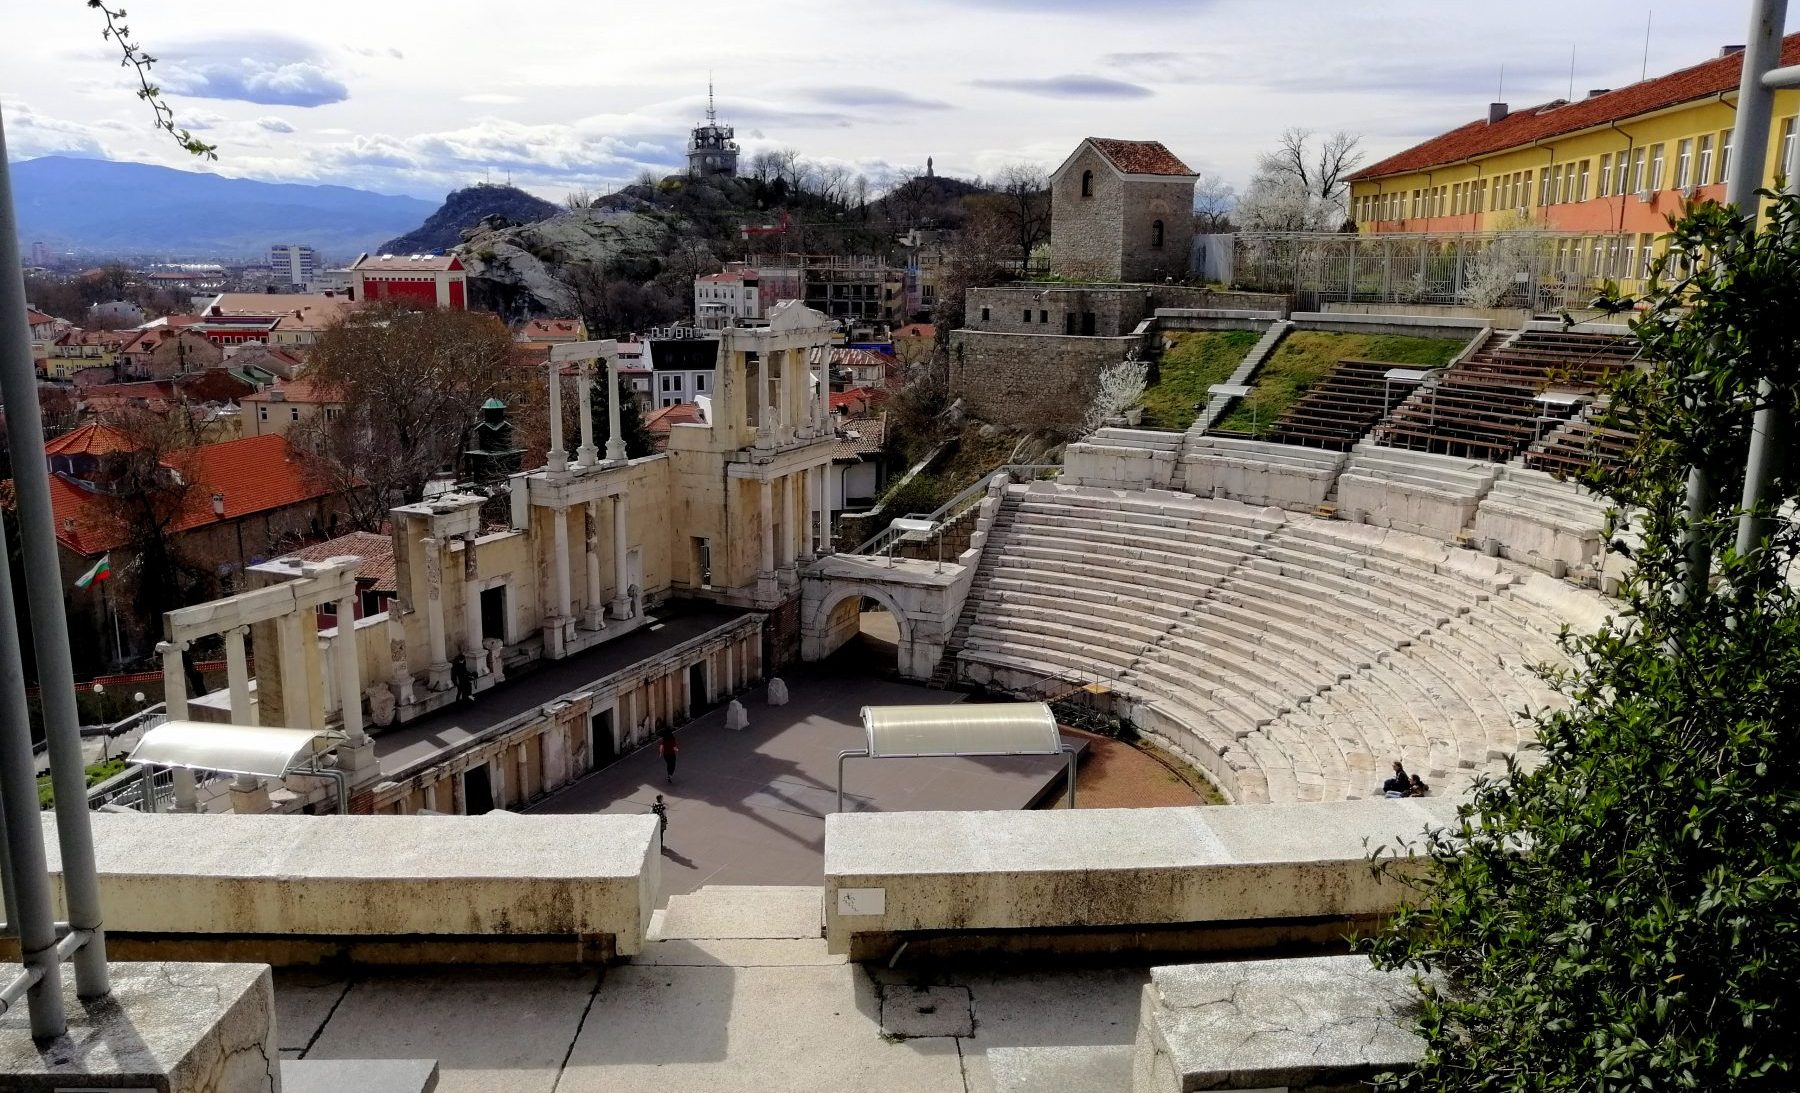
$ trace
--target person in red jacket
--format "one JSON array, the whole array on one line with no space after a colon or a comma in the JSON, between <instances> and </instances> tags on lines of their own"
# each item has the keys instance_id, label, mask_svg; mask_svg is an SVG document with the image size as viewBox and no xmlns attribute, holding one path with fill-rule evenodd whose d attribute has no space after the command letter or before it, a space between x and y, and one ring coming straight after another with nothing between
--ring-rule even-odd
<instances>
[{"instance_id":1,"label":"person in red jacket","mask_svg":"<svg viewBox=\"0 0 1800 1093\"><path fill-rule=\"evenodd\" d=\"M664 727L659 733L659 750L665 764L667 781L672 783L676 768L679 751L679 746L671 729Z\"/></svg>"}]
</instances>

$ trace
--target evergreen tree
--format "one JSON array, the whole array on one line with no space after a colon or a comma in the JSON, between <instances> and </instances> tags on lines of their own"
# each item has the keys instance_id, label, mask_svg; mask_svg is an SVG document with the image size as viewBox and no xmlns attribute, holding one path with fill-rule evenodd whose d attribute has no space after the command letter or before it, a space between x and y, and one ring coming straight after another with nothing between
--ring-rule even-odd
<instances>
[{"instance_id":1,"label":"evergreen tree","mask_svg":"<svg viewBox=\"0 0 1800 1093\"><path fill-rule=\"evenodd\" d=\"M655 450L653 438L646 427L640 405L630 389L628 380L622 376L619 381L620 409L620 426L628 458L634 459L653 454ZM594 382L591 399L594 434L603 454L609 426L608 391L603 372Z\"/></svg>"}]
</instances>

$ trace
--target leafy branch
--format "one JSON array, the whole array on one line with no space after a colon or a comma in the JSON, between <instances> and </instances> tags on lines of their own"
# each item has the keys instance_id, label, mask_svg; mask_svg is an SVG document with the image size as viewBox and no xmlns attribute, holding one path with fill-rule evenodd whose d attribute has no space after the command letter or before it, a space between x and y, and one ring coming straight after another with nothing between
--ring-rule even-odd
<instances>
[{"instance_id":1,"label":"leafy branch","mask_svg":"<svg viewBox=\"0 0 1800 1093\"><path fill-rule=\"evenodd\" d=\"M136 96L152 106L155 128L166 131L185 152L208 160L217 160L216 146L204 143L187 130L176 125L172 108L162 98L161 89L150 80L150 70L157 60L130 39L129 27L123 22L127 15L125 8L110 8L103 0L86 0L87 6L101 12L106 22L103 38L114 42L120 47L122 54L121 67L132 67L141 81Z\"/></svg>"}]
</instances>

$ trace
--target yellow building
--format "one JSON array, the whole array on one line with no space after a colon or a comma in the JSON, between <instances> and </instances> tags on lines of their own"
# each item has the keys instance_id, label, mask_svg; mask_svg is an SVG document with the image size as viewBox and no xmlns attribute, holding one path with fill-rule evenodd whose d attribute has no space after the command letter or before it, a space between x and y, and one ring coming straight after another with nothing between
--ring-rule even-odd
<instances>
[{"instance_id":1,"label":"yellow building","mask_svg":"<svg viewBox=\"0 0 1800 1093\"><path fill-rule=\"evenodd\" d=\"M1526 228L1569 234L1556 242L1558 264L1593 278L1634 282L1645 277L1671 217L1689 197L1724 198L1743 56L1741 47L1729 47L1713 60L1615 90L1594 90L1577 102L1559 100L1515 112L1494 103L1488 117L1462 126L1371 165L1351 177L1350 211L1359 231L1370 234L1482 232ZM1777 91L1764 184L1771 186L1793 157L1800 90ZM1780 65L1800 64L1800 33L1784 38Z\"/></svg>"}]
</instances>

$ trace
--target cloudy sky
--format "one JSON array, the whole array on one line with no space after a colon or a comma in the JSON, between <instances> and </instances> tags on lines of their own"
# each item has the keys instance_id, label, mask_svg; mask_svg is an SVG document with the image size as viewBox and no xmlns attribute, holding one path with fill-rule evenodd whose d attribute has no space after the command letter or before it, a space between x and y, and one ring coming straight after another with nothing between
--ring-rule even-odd
<instances>
[{"instance_id":1,"label":"cloudy sky","mask_svg":"<svg viewBox=\"0 0 1800 1093\"><path fill-rule=\"evenodd\" d=\"M1575 93L1634 82L1643 68L1645 15L1652 9L1648 66L1652 75L1699 61L1744 36L1749 0L1519 0L1476 8L1466 0L793 0L758 3L495 0L130 0L130 31L161 62L156 71L180 122L219 147L218 173L271 180L329 182L433 198L484 177L505 177L552 200L579 186L603 192L649 168L664 172L679 163L687 130L703 113L708 72L716 79L721 119L734 124L746 151L787 145L812 158L851 164L877 180L916 173L931 155L939 172L970 177L1021 160L1053 167L1083 135L1161 139L1191 165L1242 188L1258 154L1286 126L1357 131L1375 158L1483 114L1505 67L1505 98L1517 106L1567 95L1573 46ZM150 130L132 78L83 0L30 0L0 13L0 95L13 159L58 153L198 166Z\"/></svg>"}]
</instances>

